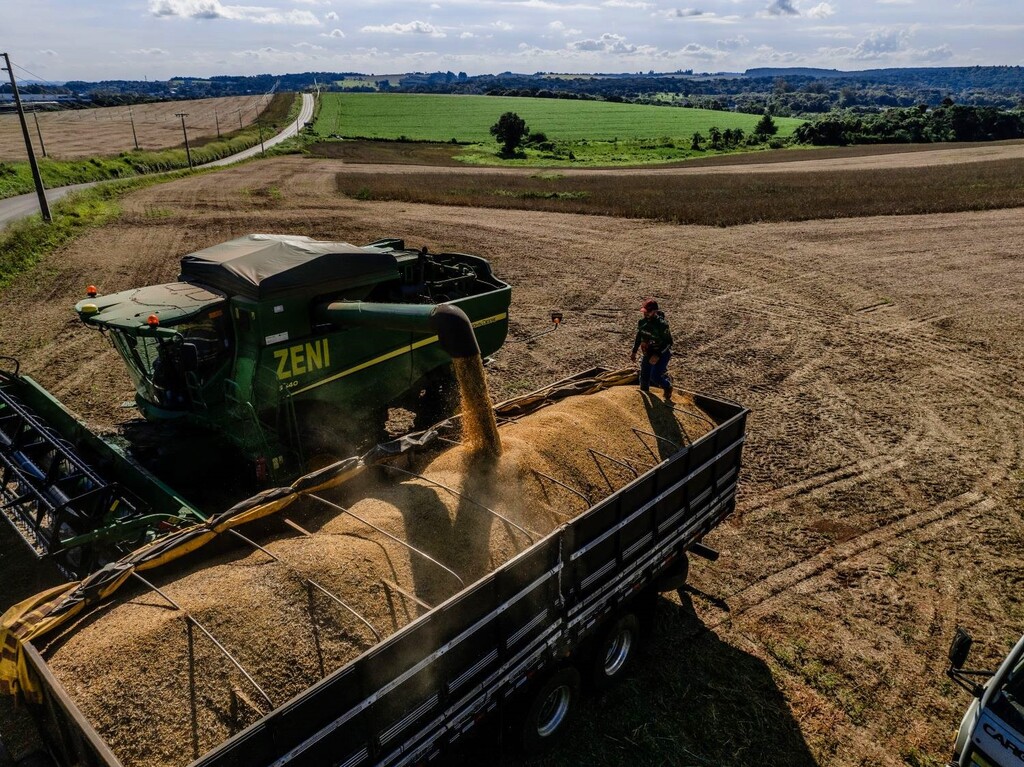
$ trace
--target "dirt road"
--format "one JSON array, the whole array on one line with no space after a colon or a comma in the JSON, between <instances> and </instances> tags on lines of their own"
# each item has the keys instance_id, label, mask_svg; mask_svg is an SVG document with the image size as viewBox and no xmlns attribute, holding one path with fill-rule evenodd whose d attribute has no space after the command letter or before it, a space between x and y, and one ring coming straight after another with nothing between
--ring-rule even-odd
<instances>
[{"instance_id":1,"label":"dirt road","mask_svg":"<svg viewBox=\"0 0 1024 767\"><path fill-rule=\"evenodd\" d=\"M723 552L718 564L695 563L692 582L698 592L664 601L655 655L620 692L592 704L553 764L676 764L682 753L699 765L936 765L946 758L967 696L943 681L945 649L957 623L971 628L977 640L976 665L984 667L1007 650L1024 623L1020 598L1024 427L1024 319L1022 315L1024 218L1018 210L706 228L591 217L352 201L336 195L332 162L283 158L165 184L130 195L121 220L83 237L17 281L6 296L0 323L0 353L19 356L25 369L97 427L112 428L132 415L119 406L133 391L112 349L76 321L70 308L90 282L107 292L175 278L181 254L250 232L292 232L359 243L395 234L411 244L482 254L513 287L512 338L517 341L545 327L550 309L566 313L562 328L533 343L512 342L499 352L490 374L495 398L518 393L587 366L624 363L643 296L661 299L678 341L673 370L678 385L736 399L753 409L738 513L707 542ZM737 682L733 668L751 670Z\"/></svg>"}]
</instances>

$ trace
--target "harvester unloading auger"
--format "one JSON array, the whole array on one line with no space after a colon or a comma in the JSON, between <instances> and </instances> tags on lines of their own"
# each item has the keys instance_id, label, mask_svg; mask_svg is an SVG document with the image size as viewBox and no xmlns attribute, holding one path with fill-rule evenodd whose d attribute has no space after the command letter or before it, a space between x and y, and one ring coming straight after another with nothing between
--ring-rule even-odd
<instances>
[{"instance_id":1,"label":"harvester unloading auger","mask_svg":"<svg viewBox=\"0 0 1024 767\"><path fill-rule=\"evenodd\" d=\"M136 389L136 405L149 422L200 426L210 437L160 440L161 449L187 449L193 466L212 462L222 482L235 481L242 492L271 484L283 485L310 469L313 461L352 455L380 435L389 405L408 403L426 391L425 410L437 407L428 398L448 383L450 361L474 381L469 396L486 397L480 358L497 350L506 339L511 288L494 276L487 261L477 256L406 249L403 240L386 239L364 247L287 235L248 235L183 257L178 282L103 295L94 288L75 308L84 322L104 333L124 360ZM55 557L66 576L78 576L167 531L207 518L200 508L181 499L177 477L156 477L144 468L138 456L93 434L30 377L18 375L16 360L13 372L0 376L0 509L38 555ZM490 407L478 407L484 422L467 419L467 425L498 445ZM206 461L195 454L205 446L211 455Z\"/></svg>"}]
</instances>

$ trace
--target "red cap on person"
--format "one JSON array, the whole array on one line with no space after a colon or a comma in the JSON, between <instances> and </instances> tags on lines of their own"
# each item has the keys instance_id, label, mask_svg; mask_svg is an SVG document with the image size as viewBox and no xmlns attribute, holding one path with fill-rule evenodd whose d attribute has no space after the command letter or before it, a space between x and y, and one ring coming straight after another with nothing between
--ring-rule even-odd
<instances>
[{"instance_id":1,"label":"red cap on person","mask_svg":"<svg viewBox=\"0 0 1024 767\"><path fill-rule=\"evenodd\" d=\"M641 311L657 311L659 308L658 302L653 299L647 299L641 306Z\"/></svg>"}]
</instances>

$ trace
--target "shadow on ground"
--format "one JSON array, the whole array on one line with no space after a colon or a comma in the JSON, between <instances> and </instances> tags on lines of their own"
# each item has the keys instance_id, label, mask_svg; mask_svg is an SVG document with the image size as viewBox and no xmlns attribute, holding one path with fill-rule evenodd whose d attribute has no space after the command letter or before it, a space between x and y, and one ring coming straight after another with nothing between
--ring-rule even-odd
<instances>
[{"instance_id":1,"label":"shadow on ground","mask_svg":"<svg viewBox=\"0 0 1024 767\"><path fill-rule=\"evenodd\" d=\"M548 755L531 761L515 757L497 743L498 726L490 724L444 763L450 765L475 763L513 767L567 767L571 765L648 767L816 767L816 762L768 668L761 660L722 641L703 624L694 611L688 593L681 592L681 604L660 597L643 649L624 682L600 696L586 695L564 740Z\"/></svg>"}]
</instances>

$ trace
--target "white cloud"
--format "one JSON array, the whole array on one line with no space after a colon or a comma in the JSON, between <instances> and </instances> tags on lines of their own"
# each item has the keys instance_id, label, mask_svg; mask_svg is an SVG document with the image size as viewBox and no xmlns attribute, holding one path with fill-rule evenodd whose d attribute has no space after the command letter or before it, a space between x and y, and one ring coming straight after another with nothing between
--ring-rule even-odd
<instances>
[{"instance_id":1,"label":"white cloud","mask_svg":"<svg viewBox=\"0 0 1024 767\"><path fill-rule=\"evenodd\" d=\"M331 32L320 35L324 37L337 38L344 38L345 36L344 32L340 28L335 28L331 30Z\"/></svg>"},{"instance_id":2,"label":"white cloud","mask_svg":"<svg viewBox=\"0 0 1024 767\"><path fill-rule=\"evenodd\" d=\"M321 46L307 42L292 43L292 47L296 48L305 49L316 51L321 51L326 50Z\"/></svg>"},{"instance_id":3,"label":"white cloud","mask_svg":"<svg viewBox=\"0 0 1024 767\"><path fill-rule=\"evenodd\" d=\"M548 28L555 33L567 36L574 36L582 34L582 30L567 27L562 21L553 21L548 24Z\"/></svg>"},{"instance_id":4,"label":"white cloud","mask_svg":"<svg viewBox=\"0 0 1024 767\"><path fill-rule=\"evenodd\" d=\"M421 21L413 21L405 24L395 23L388 25L374 25L362 27L361 31L367 33L406 35L425 35L436 38L447 36L442 30L430 23Z\"/></svg>"},{"instance_id":5,"label":"white cloud","mask_svg":"<svg viewBox=\"0 0 1024 767\"><path fill-rule=\"evenodd\" d=\"M757 60L763 64L791 64L803 61L804 57L798 53L790 51L779 51L770 46L763 45L756 48Z\"/></svg>"},{"instance_id":6,"label":"white cloud","mask_svg":"<svg viewBox=\"0 0 1024 767\"><path fill-rule=\"evenodd\" d=\"M303 10L278 11L272 8L248 6L225 5L217 0L150 0L148 8L151 15L167 18L175 17L199 19L221 19L243 21L262 24L319 25L319 20L312 12Z\"/></svg>"},{"instance_id":7,"label":"white cloud","mask_svg":"<svg viewBox=\"0 0 1024 767\"><path fill-rule=\"evenodd\" d=\"M149 56L167 56L169 52L161 48L144 48L135 50L129 51L130 54L139 54Z\"/></svg>"},{"instance_id":8,"label":"white cloud","mask_svg":"<svg viewBox=\"0 0 1024 767\"><path fill-rule=\"evenodd\" d=\"M652 4L641 0L605 0L602 4L602 6L615 8L616 7L623 8L646 9L652 7Z\"/></svg>"},{"instance_id":9,"label":"white cloud","mask_svg":"<svg viewBox=\"0 0 1024 767\"><path fill-rule=\"evenodd\" d=\"M917 52L922 60L934 62L948 60L954 56L954 52L949 44L944 44L933 48Z\"/></svg>"},{"instance_id":10,"label":"white cloud","mask_svg":"<svg viewBox=\"0 0 1024 767\"><path fill-rule=\"evenodd\" d=\"M857 45L854 51L854 57L861 59L871 59L878 58L884 55L897 52L908 45L909 34L906 30L894 29L889 29L871 33Z\"/></svg>"},{"instance_id":11,"label":"white cloud","mask_svg":"<svg viewBox=\"0 0 1024 767\"><path fill-rule=\"evenodd\" d=\"M59 55L55 50L51 49L42 49L38 53L51 57L58 57Z\"/></svg>"},{"instance_id":12,"label":"white cloud","mask_svg":"<svg viewBox=\"0 0 1024 767\"><path fill-rule=\"evenodd\" d=\"M612 33L605 33L596 39L587 39L570 42L568 48L575 51L586 52L597 52L614 55L622 55L644 53L652 53L656 50L650 46L640 46L628 43L624 36Z\"/></svg>"},{"instance_id":13,"label":"white cloud","mask_svg":"<svg viewBox=\"0 0 1024 767\"><path fill-rule=\"evenodd\" d=\"M709 61L719 59L727 55L725 51L715 48L711 48L695 43L689 43L677 52L678 54L686 57L702 59Z\"/></svg>"},{"instance_id":14,"label":"white cloud","mask_svg":"<svg viewBox=\"0 0 1024 767\"><path fill-rule=\"evenodd\" d=\"M335 11L331 11L324 15L325 20L332 21L336 21L339 19L339 15Z\"/></svg>"},{"instance_id":15,"label":"white cloud","mask_svg":"<svg viewBox=\"0 0 1024 767\"><path fill-rule=\"evenodd\" d=\"M492 22L490 26L493 28L503 31L510 31L514 29L514 25L501 20L497 20L499 21Z\"/></svg>"},{"instance_id":16,"label":"white cloud","mask_svg":"<svg viewBox=\"0 0 1024 767\"><path fill-rule=\"evenodd\" d=\"M667 18L685 18L698 17L704 15L705 12L701 10L692 8L676 8L663 11L661 15L665 16Z\"/></svg>"},{"instance_id":17,"label":"white cloud","mask_svg":"<svg viewBox=\"0 0 1024 767\"><path fill-rule=\"evenodd\" d=\"M474 33L467 31L463 31L459 36L460 39L472 39L478 37Z\"/></svg>"},{"instance_id":18,"label":"white cloud","mask_svg":"<svg viewBox=\"0 0 1024 767\"><path fill-rule=\"evenodd\" d=\"M268 46L258 49L252 49L235 52L235 56L264 60L277 57L282 52L277 49Z\"/></svg>"},{"instance_id":19,"label":"white cloud","mask_svg":"<svg viewBox=\"0 0 1024 767\"><path fill-rule=\"evenodd\" d=\"M736 37L716 41L716 47L720 50L727 51L731 51L739 49L749 44L750 40L743 35L739 35Z\"/></svg>"},{"instance_id":20,"label":"white cloud","mask_svg":"<svg viewBox=\"0 0 1024 767\"><path fill-rule=\"evenodd\" d=\"M794 5L792 0L772 0L763 13L771 16L794 15L799 15L799 11Z\"/></svg>"},{"instance_id":21,"label":"white cloud","mask_svg":"<svg viewBox=\"0 0 1024 767\"><path fill-rule=\"evenodd\" d=\"M927 49L917 49L912 46L912 30L908 28L891 28L873 31L854 47L822 48L818 52L833 58L862 61L890 60L896 62L932 62L948 60L954 56L953 48L946 43Z\"/></svg>"},{"instance_id":22,"label":"white cloud","mask_svg":"<svg viewBox=\"0 0 1024 767\"><path fill-rule=\"evenodd\" d=\"M830 2L821 2L821 3L807 10L805 15L810 18L819 19L828 18L836 13L836 9Z\"/></svg>"},{"instance_id":23,"label":"white cloud","mask_svg":"<svg viewBox=\"0 0 1024 767\"><path fill-rule=\"evenodd\" d=\"M564 3L552 2L548 0L513 0L513 2L506 3L502 3L503 6L512 6L518 8L527 8L539 10L560 12L569 11L589 11L600 10L597 6L587 4L575 3Z\"/></svg>"}]
</instances>

